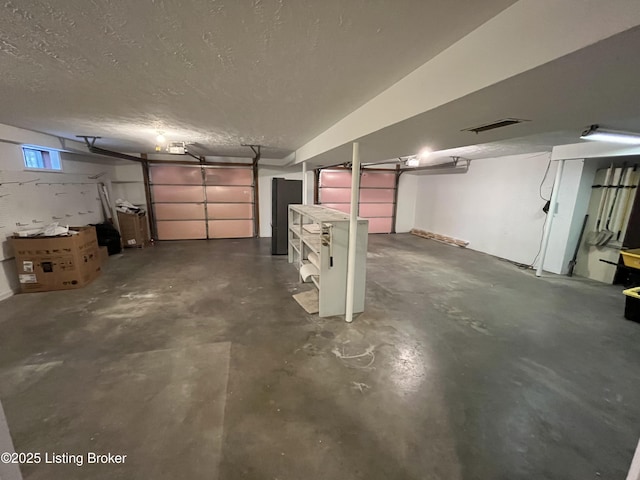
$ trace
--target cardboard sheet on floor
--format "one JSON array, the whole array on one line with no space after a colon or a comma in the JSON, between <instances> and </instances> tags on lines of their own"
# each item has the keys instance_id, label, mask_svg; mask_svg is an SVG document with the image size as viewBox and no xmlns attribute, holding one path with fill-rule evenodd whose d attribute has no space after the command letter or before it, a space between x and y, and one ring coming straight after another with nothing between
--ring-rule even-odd
<instances>
[{"instance_id":1,"label":"cardboard sheet on floor","mask_svg":"<svg viewBox=\"0 0 640 480\"><path fill-rule=\"evenodd\" d=\"M310 290L298 293L293 295L294 300L309 314L314 314L319 312L319 299L318 290L315 288L310 289Z\"/></svg>"}]
</instances>

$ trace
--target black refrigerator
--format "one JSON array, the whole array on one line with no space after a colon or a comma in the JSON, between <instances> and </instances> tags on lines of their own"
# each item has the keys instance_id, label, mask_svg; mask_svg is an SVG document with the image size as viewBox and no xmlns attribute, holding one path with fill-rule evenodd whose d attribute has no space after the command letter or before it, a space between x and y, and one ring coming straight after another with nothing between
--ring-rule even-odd
<instances>
[{"instance_id":1,"label":"black refrigerator","mask_svg":"<svg viewBox=\"0 0 640 480\"><path fill-rule=\"evenodd\" d=\"M302 204L302 180L289 180L282 178L272 178L272 220L271 224L272 230L272 255L283 255L288 253L288 204Z\"/></svg>"}]
</instances>

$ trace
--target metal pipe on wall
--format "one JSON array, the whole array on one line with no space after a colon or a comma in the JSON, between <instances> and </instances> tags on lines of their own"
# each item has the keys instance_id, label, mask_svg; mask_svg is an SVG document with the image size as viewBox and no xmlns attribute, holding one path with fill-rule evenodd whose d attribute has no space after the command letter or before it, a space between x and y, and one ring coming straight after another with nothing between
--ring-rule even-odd
<instances>
[{"instance_id":1,"label":"metal pipe on wall","mask_svg":"<svg viewBox=\"0 0 640 480\"><path fill-rule=\"evenodd\" d=\"M143 158L130 155L101 148L93 146L88 143L87 147L90 152L96 154L106 156L138 162L144 161Z\"/></svg>"},{"instance_id":2,"label":"metal pipe on wall","mask_svg":"<svg viewBox=\"0 0 640 480\"><path fill-rule=\"evenodd\" d=\"M354 141L352 155L352 175L349 231L348 248L347 281L345 317L345 321L350 323L353 319L355 280L356 247L357 239L357 226L358 200L360 180L360 166L359 143Z\"/></svg>"},{"instance_id":3,"label":"metal pipe on wall","mask_svg":"<svg viewBox=\"0 0 640 480\"><path fill-rule=\"evenodd\" d=\"M536 276L539 277L542 275L544 262L548 246L553 219L555 215L557 207L557 201L559 188L563 172L565 160L564 159L559 161L551 195L549 208L545 222L539 262L536 272Z\"/></svg>"}]
</instances>

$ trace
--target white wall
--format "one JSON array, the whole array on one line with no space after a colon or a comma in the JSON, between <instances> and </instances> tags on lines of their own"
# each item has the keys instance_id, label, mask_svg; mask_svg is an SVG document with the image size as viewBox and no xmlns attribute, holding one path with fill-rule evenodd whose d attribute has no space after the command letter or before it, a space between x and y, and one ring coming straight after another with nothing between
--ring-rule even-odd
<instances>
[{"instance_id":1,"label":"white wall","mask_svg":"<svg viewBox=\"0 0 640 480\"><path fill-rule=\"evenodd\" d=\"M595 173L594 165L586 163L582 160L566 160L558 193L558 204L552 224L547 253L544 264L544 270L554 273L563 274L567 273L570 260L572 259L588 206L591 193L591 187Z\"/></svg>"},{"instance_id":2,"label":"white wall","mask_svg":"<svg viewBox=\"0 0 640 480\"><path fill-rule=\"evenodd\" d=\"M566 273L570 257L566 258L572 246L568 244L569 239L571 236L571 228L576 206L576 202L582 174L583 161L566 161L564 167L557 200L558 204L555 212L550 212L554 217L549 240L547 252L544 263L544 270L555 273Z\"/></svg>"},{"instance_id":3,"label":"white wall","mask_svg":"<svg viewBox=\"0 0 640 480\"><path fill-rule=\"evenodd\" d=\"M9 175L13 172L22 172L24 168L21 144L27 144L59 149L62 145L57 138L39 133L33 132L4 125L0 125L0 172ZM64 174L80 174L89 176L104 173L97 181L104 182L110 189L110 182L114 171L113 162L108 159L86 155L72 154L62 152L61 157ZM18 291L19 287L13 258L8 258L0 261L0 299L4 299ZM14 196L9 195L2 198L3 202L2 208L11 209L13 214L23 211L25 216L30 218L38 212L25 211L26 206ZM92 213L81 216L83 224L101 222L103 216L101 211L95 209ZM6 237L12 234L12 228L4 228L1 240L5 249ZM42 173L47 177L47 181L55 181L56 173ZM80 217L70 219L77 223ZM77 205L78 209L82 209L83 205ZM92 203L96 198L92 195ZM49 188L45 186L39 188Z\"/></svg>"},{"instance_id":4,"label":"white wall","mask_svg":"<svg viewBox=\"0 0 640 480\"><path fill-rule=\"evenodd\" d=\"M532 263L539 248L545 216L542 210L545 202L539 195L539 188L550 158L550 153L536 153L472 161L467 174L446 174L418 176L418 189L415 220L416 228L468 241L470 249L479 251L524 264ZM555 173L555 161L551 166L542 189L542 196L549 199Z\"/></svg>"},{"instance_id":5,"label":"white wall","mask_svg":"<svg viewBox=\"0 0 640 480\"><path fill-rule=\"evenodd\" d=\"M127 164L119 164L114 167L114 175L112 181L113 196L112 203L119 198L123 199L143 208L147 209L142 164L131 162Z\"/></svg>"},{"instance_id":6,"label":"white wall","mask_svg":"<svg viewBox=\"0 0 640 480\"><path fill-rule=\"evenodd\" d=\"M418 184L419 176L405 173L400 176L398 188L397 210L396 223L396 233L404 233L408 232L413 228L416 214L416 205L418 189Z\"/></svg>"}]
</instances>

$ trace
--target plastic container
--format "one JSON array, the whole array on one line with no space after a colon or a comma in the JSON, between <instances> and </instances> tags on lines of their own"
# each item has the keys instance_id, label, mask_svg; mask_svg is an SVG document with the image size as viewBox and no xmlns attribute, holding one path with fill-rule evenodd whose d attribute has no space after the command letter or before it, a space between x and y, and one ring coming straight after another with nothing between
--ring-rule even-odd
<instances>
[{"instance_id":1,"label":"plastic container","mask_svg":"<svg viewBox=\"0 0 640 480\"><path fill-rule=\"evenodd\" d=\"M630 250L623 250L619 253L622 253L624 265L631 268L640 269L640 249L632 249Z\"/></svg>"},{"instance_id":2,"label":"plastic container","mask_svg":"<svg viewBox=\"0 0 640 480\"><path fill-rule=\"evenodd\" d=\"M630 289L624 290L623 293L626 297L625 308L624 315L626 319L631 321L640 322L640 287L635 287Z\"/></svg>"}]
</instances>

